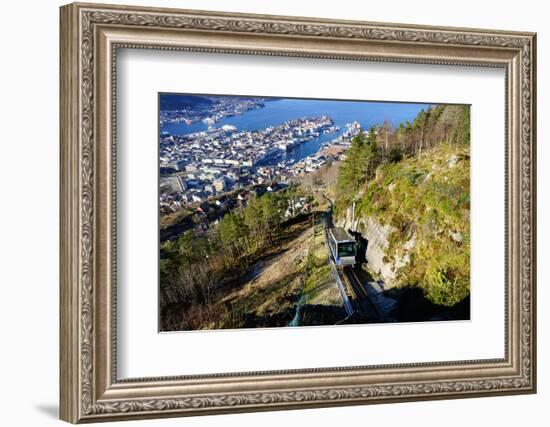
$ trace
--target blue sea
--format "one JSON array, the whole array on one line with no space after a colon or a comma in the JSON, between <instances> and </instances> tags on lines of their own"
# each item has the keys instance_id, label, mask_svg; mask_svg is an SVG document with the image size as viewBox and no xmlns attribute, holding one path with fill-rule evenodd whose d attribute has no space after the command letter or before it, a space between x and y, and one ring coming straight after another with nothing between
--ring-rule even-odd
<instances>
[{"instance_id":1,"label":"blue sea","mask_svg":"<svg viewBox=\"0 0 550 427\"><path fill-rule=\"evenodd\" d=\"M412 121L421 110L427 110L431 104L354 101L295 99L272 99L265 102L265 107L247 112L242 115L224 118L216 123L215 127L220 127L226 124L236 126L238 130L258 130L271 126L281 124L287 121L304 117L317 117L323 115L330 116L341 129L338 133L323 134L296 147L286 152L282 159L298 161L317 152L323 143L334 139L346 130L346 124L357 120L366 131L372 126L382 124L387 119L394 127L405 121ZM167 123L162 125L160 131L178 135L183 135L208 129L206 124L199 122L189 125L182 123Z\"/></svg>"}]
</instances>

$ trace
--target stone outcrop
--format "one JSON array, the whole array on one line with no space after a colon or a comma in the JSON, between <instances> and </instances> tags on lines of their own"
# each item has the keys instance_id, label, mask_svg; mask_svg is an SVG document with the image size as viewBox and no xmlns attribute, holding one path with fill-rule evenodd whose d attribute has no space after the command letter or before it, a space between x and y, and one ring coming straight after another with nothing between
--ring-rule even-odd
<instances>
[{"instance_id":1,"label":"stone outcrop","mask_svg":"<svg viewBox=\"0 0 550 427\"><path fill-rule=\"evenodd\" d=\"M410 261L409 251L415 247L416 239L414 235L399 248L399 254L389 254L389 240L390 236L396 229L390 225L384 225L369 217L353 218L352 207L349 207L344 218L340 218L335 222L337 226L360 233L363 238L367 240L366 258L369 270L373 273L379 275L381 279L385 282L385 289L395 284L397 273L399 269L407 265Z\"/></svg>"}]
</instances>

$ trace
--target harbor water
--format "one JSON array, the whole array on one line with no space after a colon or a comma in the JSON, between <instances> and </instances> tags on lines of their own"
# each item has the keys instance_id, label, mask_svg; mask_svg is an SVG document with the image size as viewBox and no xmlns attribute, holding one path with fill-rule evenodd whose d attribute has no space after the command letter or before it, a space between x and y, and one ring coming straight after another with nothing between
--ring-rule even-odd
<instances>
[{"instance_id":1,"label":"harbor water","mask_svg":"<svg viewBox=\"0 0 550 427\"><path fill-rule=\"evenodd\" d=\"M427 110L431 104L354 101L326 100L294 99L268 99L263 108L248 111L243 114L221 119L213 126L234 125L238 131L254 131L281 124L288 121L305 117L311 118L326 115L331 117L340 130L333 133L325 133L283 152L281 156L271 160L275 163L281 161L298 161L317 152L323 144L336 138L346 131L346 124L356 121L360 123L362 128L366 130L375 125L381 125L386 120L394 126L398 126L401 122L412 121L422 109ZM159 131L177 135L183 135L205 130L209 128L204 122L198 122L188 125L182 122L176 123L164 123Z\"/></svg>"}]
</instances>

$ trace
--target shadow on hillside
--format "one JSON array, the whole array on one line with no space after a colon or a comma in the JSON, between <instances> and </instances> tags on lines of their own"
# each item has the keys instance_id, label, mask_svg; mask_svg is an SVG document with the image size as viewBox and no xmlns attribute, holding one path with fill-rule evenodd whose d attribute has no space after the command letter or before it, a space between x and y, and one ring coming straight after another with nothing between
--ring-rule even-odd
<instances>
[{"instance_id":1,"label":"shadow on hillside","mask_svg":"<svg viewBox=\"0 0 550 427\"><path fill-rule=\"evenodd\" d=\"M306 304L301 309L300 321L299 326L324 326L333 325L345 317L345 313L341 306L331 305L314 305ZM254 313L247 313L244 317L244 323L242 328L259 328L282 327L288 326L295 316L297 307L293 306L273 313L267 313L262 315L258 315Z\"/></svg>"},{"instance_id":2,"label":"shadow on hillside","mask_svg":"<svg viewBox=\"0 0 550 427\"><path fill-rule=\"evenodd\" d=\"M336 305L314 304L308 304L303 307L302 311L301 326L322 326L333 325L341 321L347 316L342 306Z\"/></svg>"},{"instance_id":3,"label":"shadow on hillside","mask_svg":"<svg viewBox=\"0 0 550 427\"><path fill-rule=\"evenodd\" d=\"M258 328L281 327L285 327L291 322L295 315L295 307L287 307L274 313L267 313L263 315L258 315L255 313L246 313L244 316L244 321L241 328Z\"/></svg>"},{"instance_id":4,"label":"shadow on hillside","mask_svg":"<svg viewBox=\"0 0 550 427\"><path fill-rule=\"evenodd\" d=\"M470 320L470 298L469 296L460 302L451 307L444 306L435 304L428 300L421 289L412 287L391 290L398 301L394 314L398 322L444 321L453 320Z\"/></svg>"},{"instance_id":5,"label":"shadow on hillside","mask_svg":"<svg viewBox=\"0 0 550 427\"><path fill-rule=\"evenodd\" d=\"M356 256L356 262L360 264L366 264L367 262L366 254L368 247L369 241L360 233L356 231L348 230L348 233L353 236L357 243L356 248L357 251Z\"/></svg>"}]
</instances>

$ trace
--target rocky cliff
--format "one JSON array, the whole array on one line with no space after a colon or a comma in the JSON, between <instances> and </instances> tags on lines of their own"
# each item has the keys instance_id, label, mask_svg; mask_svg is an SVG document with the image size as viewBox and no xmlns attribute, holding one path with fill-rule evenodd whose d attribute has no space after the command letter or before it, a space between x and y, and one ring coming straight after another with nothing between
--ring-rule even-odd
<instances>
[{"instance_id":1,"label":"rocky cliff","mask_svg":"<svg viewBox=\"0 0 550 427\"><path fill-rule=\"evenodd\" d=\"M468 147L443 144L419 155L412 156L401 161L382 164L376 170L375 176L350 198L356 202L337 200L335 221L337 225L358 233L357 238L363 239L363 251L365 246L367 266L371 273L385 281L386 287L401 286L413 286L421 289L432 303L451 307L469 295L470 265L470 160Z\"/></svg>"},{"instance_id":2,"label":"rocky cliff","mask_svg":"<svg viewBox=\"0 0 550 427\"><path fill-rule=\"evenodd\" d=\"M416 239L414 235L402 244L398 251L391 258L388 256L390 251L390 236L398 230L390 225L384 225L371 217L360 217L354 219L353 208L350 206L346 211L345 216L336 221L336 225L360 234L361 238L365 239L364 246L366 246L365 256L369 270L385 282L385 288L389 288L396 284L397 273L399 269L407 265L410 261L410 252L414 247Z\"/></svg>"}]
</instances>

